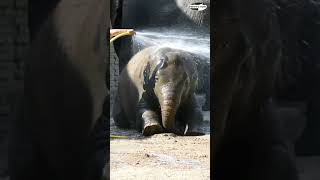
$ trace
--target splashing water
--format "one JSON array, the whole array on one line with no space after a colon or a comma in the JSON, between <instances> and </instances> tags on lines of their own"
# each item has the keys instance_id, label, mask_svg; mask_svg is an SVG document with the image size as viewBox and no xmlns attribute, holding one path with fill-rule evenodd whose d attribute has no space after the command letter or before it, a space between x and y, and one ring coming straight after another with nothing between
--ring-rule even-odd
<instances>
[{"instance_id":1,"label":"splashing water","mask_svg":"<svg viewBox=\"0 0 320 180\"><path fill-rule=\"evenodd\" d=\"M136 34L132 37L133 43L133 48L134 54L141 50L147 47L151 46L168 47L177 49L181 49L187 51L207 57L209 60L210 56L210 39L209 35L198 34L189 32L167 31L160 32L148 30L141 31L136 31Z\"/></svg>"}]
</instances>

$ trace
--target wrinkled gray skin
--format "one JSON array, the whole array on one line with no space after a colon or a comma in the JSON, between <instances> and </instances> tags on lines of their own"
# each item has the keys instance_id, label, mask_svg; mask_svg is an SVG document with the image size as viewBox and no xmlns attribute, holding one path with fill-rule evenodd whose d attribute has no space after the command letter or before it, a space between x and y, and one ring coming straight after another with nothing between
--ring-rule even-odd
<instances>
[{"instance_id":1,"label":"wrinkled gray skin","mask_svg":"<svg viewBox=\"0 0 320 180\"><path fill-rule=\"evenodd\" d=\"M136 54L129 62L122 72L119 81L119 94L116 100L113 111L114 119L117 126L124 128L134 127L146 136L164 132L173 132L179 134L184 134L185 130L187 135L198 135L202 134L199 129L199 126L202 121L202 117L201 110L196 100L196 97L194 92L197 85L197 80L198 76L193 55L185 51L168 48L149 47ZM149 62L151 66L151 73L156 72L155 78L154 95L154 99L148 97L143 95L144 71ZM157 65L160 63L161 59L164 59L164 66L155 71ZM142 106L141 102L146 102ZM189 128L186 130L186 124Z\"/></svg>"}]
</instances>

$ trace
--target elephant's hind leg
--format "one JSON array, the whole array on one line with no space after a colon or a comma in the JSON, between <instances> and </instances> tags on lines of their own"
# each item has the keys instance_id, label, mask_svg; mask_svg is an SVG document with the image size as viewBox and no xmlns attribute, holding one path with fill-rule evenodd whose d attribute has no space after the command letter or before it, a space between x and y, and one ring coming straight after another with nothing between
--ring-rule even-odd
<instances>
[{"instance_id":1,"label":"elephant's hind leg","mask_svg":"<svg viewBox=\"0 0 320 180\"><path fill-rule=\"evenodd\" d=\"M125 115L125 113L121 105L120 98L119 99L119 94L120 93L116 94L115 100L113 106L113 110L112 115L116 126L122 128L130 128L130 124L128 120Z\"/></svg>"}]
</instances>

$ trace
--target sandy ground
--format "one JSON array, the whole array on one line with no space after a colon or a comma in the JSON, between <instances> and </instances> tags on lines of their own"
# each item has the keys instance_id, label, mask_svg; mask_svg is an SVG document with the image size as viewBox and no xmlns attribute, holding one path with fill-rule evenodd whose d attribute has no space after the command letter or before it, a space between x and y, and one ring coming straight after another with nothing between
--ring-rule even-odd
<instances>
[{"instance_id":1,"label":"sandy ground","mask_svg":"<svg viewBox=\"0 0 320 180\"><path fill-rule=\"evenodd\" d=\"M126 139L112 139L110 143L111 144L110 151L110 179L115 180L136 179L143 180L172 179L191 180L195 179L200 180L206 180L210 179L210 142L209 112L204 112L205 121L203 125L203 131L207 134L203 136L177 136L173 134L158 134L147 138L142 136L134 130L122 130L117 128L111 120L111 135L125 135L130 137Z\"/></svg>"},{"instance_id":2,"label":"sandy ground","mask_svg":"<svg viewBox=\"0 0 320 180\"><path fill-rule=\"evenodd\" d=\"M128 136L130 138L124 139L112 139L110 153L111 160L110 167L110 180L128 180L132 179L143 180L160 180L164 179L185 180L205 180L210 179L210 143L209 112L204 112L205 122L203 126L203 131L207 134L203 136L177 136L173 134L159 134L146 138L134 130L124 130L117 128L114 124L113 120L111 120L111 134ZM301 180L320 180L320 156L311 156L309 157L297 157L297 164Z\"/></svg>"}]
</instances>

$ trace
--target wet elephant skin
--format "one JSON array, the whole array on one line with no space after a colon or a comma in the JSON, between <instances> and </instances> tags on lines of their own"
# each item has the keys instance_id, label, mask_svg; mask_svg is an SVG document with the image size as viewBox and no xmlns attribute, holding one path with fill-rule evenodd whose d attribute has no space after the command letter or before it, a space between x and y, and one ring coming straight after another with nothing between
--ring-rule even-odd
<instances>
[{"instance_id":1,"label":"wet elephant skin","mask_svg":"<svg viewBox=\"0 0 320 180\"><path fill-rule=\"evenodd\" d=\"M141 51L134 56L122 72L119 79L119 83L118 94L114 104L113 115L116 125L122 128L134 128L141 132L146 136L164 132L171 132L183 134L187 123L188 127L186 134L192 135L201 134L199 127L202 121L202 117L201 110L197 102L194 91L197 85L197 79L198 73L196 67L196 55L180 50L163 47L161 48L152 46Z\"/></svg>"}]
</instances>

